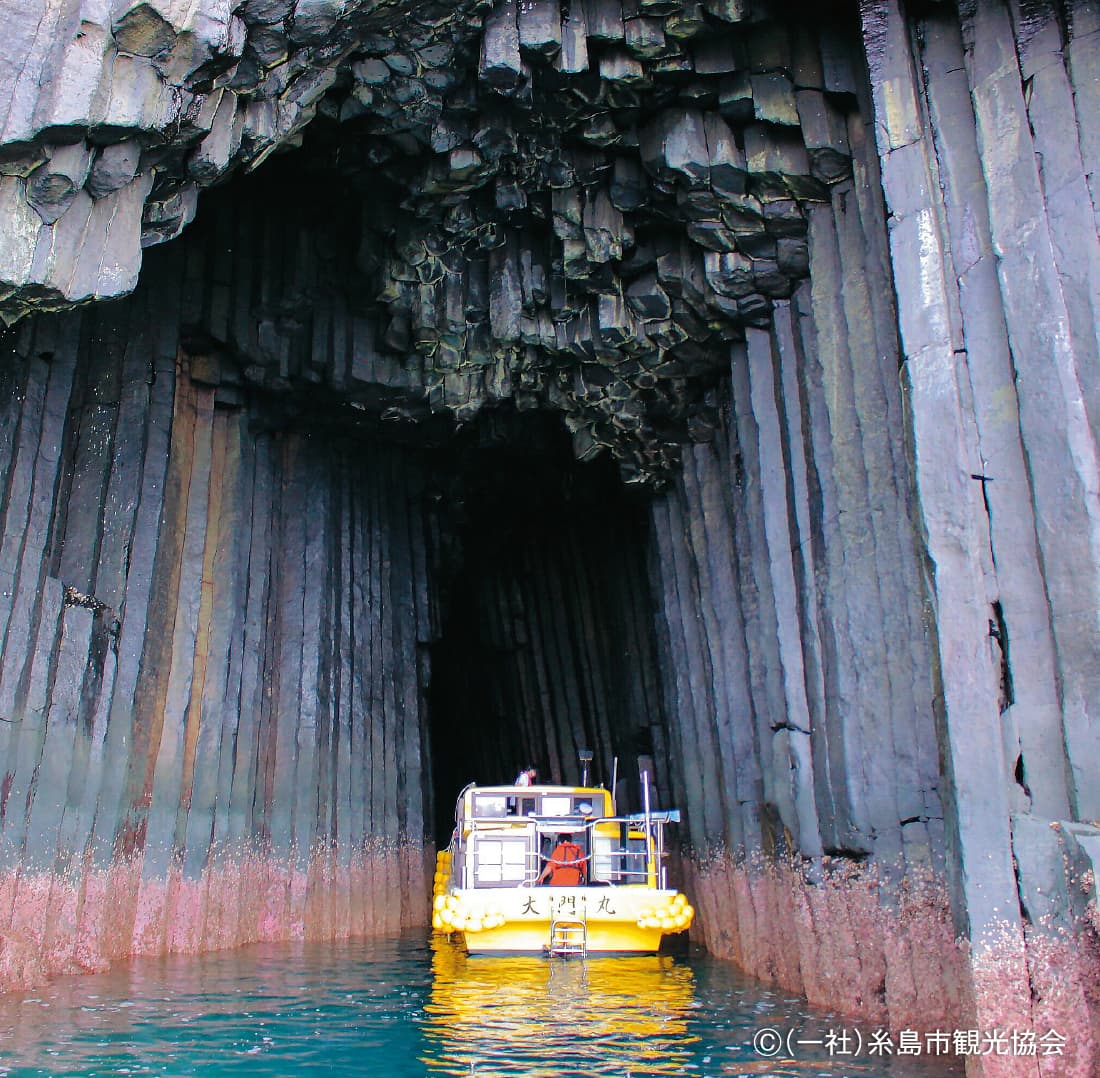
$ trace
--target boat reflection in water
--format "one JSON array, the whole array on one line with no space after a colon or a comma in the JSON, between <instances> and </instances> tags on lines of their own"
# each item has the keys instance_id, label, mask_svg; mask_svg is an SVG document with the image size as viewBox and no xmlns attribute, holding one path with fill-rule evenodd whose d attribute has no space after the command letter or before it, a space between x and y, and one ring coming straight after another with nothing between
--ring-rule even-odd
<instances>
[{"instance_id":1,"label":"boat reflection in water","mask_svg":"<svg viewBox=\"0 0 1100 1078\"><path fill-rule=\"evenodd\" d=\"M456 942L437 934L432 943L434 983L430 991L424 1031L428 1054L422 1059L429 1073L449 1075L546 1076L601 1074L681 1075L698 1039L689 1029L689 1015L695 1005L694 975L689 967L663 955L604 956L583 961L523 956L471 956Z\"/></svg>"}]
</instances>

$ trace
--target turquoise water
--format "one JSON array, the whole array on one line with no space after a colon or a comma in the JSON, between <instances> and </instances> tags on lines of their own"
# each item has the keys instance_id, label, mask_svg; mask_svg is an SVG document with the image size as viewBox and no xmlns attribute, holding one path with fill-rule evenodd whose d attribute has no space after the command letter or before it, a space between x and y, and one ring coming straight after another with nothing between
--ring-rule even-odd
<instances>
[{"instance_id":1,"label":"turquoise water","mask_svg":"<svg viewBox=\"0 0 1100 1078\"><path fill-rule=\"evenodd\" d=\"M39 992L0 998L0 1075L231 1075L288 1077L302 1075L487 1076L642 1076L646 1075L916 1078L961 1074L961 1069L946 1062L885 1061L853 1047L843 1059L823 1046L795 1045L795 1059L767 1058L753 1048L753 1037L768 1028L804 1041L860 1032L866 1046L871 1030L806 1007L805 1002L742 977L730 965L707 958L660 956L579 960L473 957L418 935L380 941L255 946L224 954L136 960L103 975L65 979Z\"/></svg>"}]
</instances>

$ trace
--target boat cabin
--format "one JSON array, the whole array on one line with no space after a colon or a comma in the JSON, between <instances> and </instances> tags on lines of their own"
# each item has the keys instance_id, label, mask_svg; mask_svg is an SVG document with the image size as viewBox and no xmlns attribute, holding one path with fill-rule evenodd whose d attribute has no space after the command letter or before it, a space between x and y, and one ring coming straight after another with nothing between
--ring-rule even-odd
<instances>
[{"instance_id":1,"label":"boat cabin","mask_svg":"<svg viewBox=\"0 0 1100 1078\"><path fill-rule=\"evenodd\" d=\"M451 862L455 887L472 889L534 887L559 836L567 835L582 848L587 886L631 886L664 888L665 884L663 825L678 820L678 813L665 811L616 816L611 792L599 787L569 787L545 785L480 787L473 784L464 790L458 801Z\"/></svg>"}]
</instances>

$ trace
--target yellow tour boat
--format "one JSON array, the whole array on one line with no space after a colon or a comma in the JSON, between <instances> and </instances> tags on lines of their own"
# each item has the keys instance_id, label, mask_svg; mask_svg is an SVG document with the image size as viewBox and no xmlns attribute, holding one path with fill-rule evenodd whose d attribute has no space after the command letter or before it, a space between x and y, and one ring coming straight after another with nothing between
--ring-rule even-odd
<instances>
[{"instance_id":1,"label":"yellow tour boat","mask_svg":"<svg viewBox=\"0 0 1100 1078\"><path fill-rule=\"evenodd\" d=\"M433 928L462 935L467 952L572 955L657 952L664 935L685 930L693 921L694 911L683 894L666 885L664 827L679 820L679 812L648 810L648 783L645 787L646 812L617 816L611 793L602 787L541 785L479 786L472 784L462 791L456 807L456 827L448 849L438 853L433 900Z\"/></svg>"}]
</instances>

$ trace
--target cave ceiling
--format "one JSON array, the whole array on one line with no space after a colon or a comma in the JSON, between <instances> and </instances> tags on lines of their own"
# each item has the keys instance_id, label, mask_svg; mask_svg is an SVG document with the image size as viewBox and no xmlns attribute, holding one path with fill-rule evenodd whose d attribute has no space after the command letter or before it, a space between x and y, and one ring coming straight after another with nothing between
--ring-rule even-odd
<instances>
[{"instance_id":1,"label":"cave ceiling","mask_svg":"<svg viewBox=\"0 0 1100 1078\"><path fill-rule=\"evenodd\" d=\"M318 200L332 228L356 233L355 253L315 288L341 292L347 316L371 323L371 345L388 363L374 365L376 386L344 393L360 409L405 425L444 415L460 426L494 403L561 412L581 461L608 449L628 482L659 486L687 440L706 440L712 434L716 383L728 367L729 345L750 325L768 325L772 307L808 275L807 213L851 173L845 124L856 84L830 18L736 0L571 0L358 3L335 0L262 0L184 5L161 1L120 6L97 24L83 11L73 44L57 54L58 84L19 127L19 94L3 135L4 202L9 215L33 211L38 240L21 277L13 271L9 240L0 301L9 320L34 307L57 307L132 288L119 273L104 286L104 255L88 281L63 261L66 238L94 243L96 213L124 217L138 193L142 247L173 239L192 221L200 190L255 170L271 156L305 145L312 187L296 189L304 171L286 171L269 213L288 211L298 197ZM302 388L253 341L216 342L255 388L278 392ZM311 296L300 288L260 313L276 335L303 334ZM75 103L74 69L95 88ZM343 215L350 195L359 202L354 221ZM83 69L69 58L82 47Z\"/></svg>"}]
</instances>

